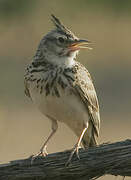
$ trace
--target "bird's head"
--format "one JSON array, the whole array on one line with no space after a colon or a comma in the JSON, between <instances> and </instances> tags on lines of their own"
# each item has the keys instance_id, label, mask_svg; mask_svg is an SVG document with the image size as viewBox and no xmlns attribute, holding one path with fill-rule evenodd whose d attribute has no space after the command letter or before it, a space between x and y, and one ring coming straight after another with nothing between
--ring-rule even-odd
<instances>
[{"instance_id":1,"label":"bird's head","mask_svg":"<svg viewBox=\"0 0 131 180\"><path fill-rule=\"evenodd\" d=\"M57 65L63 65L69 66L73 65L74 61L74 60L80 49L92 49L88 47L88 44L91 42L87 40L80 39L77 37L68 29L60 22L60 20L53 15L51 15L52 19L51 19L55 26L55 28L46 35L44 37L41 41L39 46L38 48L47 60Z\"/></svg>"}]
</instances>

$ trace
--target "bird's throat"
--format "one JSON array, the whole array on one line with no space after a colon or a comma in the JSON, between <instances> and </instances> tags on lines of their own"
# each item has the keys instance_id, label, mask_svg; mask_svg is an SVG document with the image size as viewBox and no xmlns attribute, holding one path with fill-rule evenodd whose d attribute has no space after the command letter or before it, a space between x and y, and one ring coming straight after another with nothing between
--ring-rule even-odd
<instances>
[{"instance_id":1,"label":"bird's throat","mask_svg":"<svg viewBox=\"0 0 131 180\"><path fill-rule=\"evenodd\" d=\"M78 51L73 51L75 52L68 52L68 53L65 60L65 64L67 67L71 67L75 65L75 61L77 54L78 56Z\"/></svg>"}]
</instances>

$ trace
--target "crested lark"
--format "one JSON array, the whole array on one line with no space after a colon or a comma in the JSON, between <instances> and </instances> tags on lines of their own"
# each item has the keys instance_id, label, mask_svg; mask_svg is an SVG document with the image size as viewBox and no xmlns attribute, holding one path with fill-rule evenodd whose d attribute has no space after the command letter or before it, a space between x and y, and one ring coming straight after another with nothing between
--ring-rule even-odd
<instances>
[{"instance_id":1,"label":"crested lark","mask_svg":"<svg viewBox=\"0 0 131 180\"><path fill-rule=\"evenodd\" d=\"M75 133L78 139L69 158L69 162L70 161L75 151L78 157L78 149L82 141L84 148L97 145L97 138L99 134L100 124L100 120L99 107L96 93L93 84L91 77L87 69L75 59L80 49L89 49L88 44L91 43L87 40L83 40L78 38L68 29L52 14L52 20L55 26L53 30L43 37L43 39L41 40L35 55L32 61L28 66L26 70L25 77L25 93L34 103L43 114L49 118L52 124L52 131L51 133L37 155L47 155L46 148L47 144L56 131L58 127L57 121L63 122Z\"/></svg>"}]
</instances>

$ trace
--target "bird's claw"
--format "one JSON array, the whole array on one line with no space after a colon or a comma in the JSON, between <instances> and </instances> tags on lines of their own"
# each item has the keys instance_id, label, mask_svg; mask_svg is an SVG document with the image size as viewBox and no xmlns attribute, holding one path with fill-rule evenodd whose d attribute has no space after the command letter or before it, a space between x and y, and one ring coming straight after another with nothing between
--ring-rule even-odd
<instances>
[{"instance_id":1,"label":"bird's claw","mask_svg":"<svg viewBox=\"0 0 131 180\"><path fill-rule=\"evenodd\" d=\"M74 154L75 152L77 157L80 161L79 151L79 148L81 148L77 145L79 144L76 144L73 149L70 155L68 160L65 165L68 166L69 165Z\"/></svg>"},{"instance_id":2,"label":"bird's claw","mask_svg":"<svg viewBox=\"0 0 131 180\"><path fill-rule=\"evenodd\" d=\"M38 155L44 156L44 157L48 155L47 148L46 144L45 146L40 149L40 154Z\"/></svg>"},{"instance_id":3,"label":"bird's claw","mask_svg":"<svg viewBox=\"0 0 131 180\"><path fill-rule=\"evenodd\" d=\"M41 156L42 157L46 157L48 154L46 149L47 147L46 146L42 148L39 150L41 151L31 157L31 164L33 164L33 162L37 157Z\"/></svg>"}]
</instances>

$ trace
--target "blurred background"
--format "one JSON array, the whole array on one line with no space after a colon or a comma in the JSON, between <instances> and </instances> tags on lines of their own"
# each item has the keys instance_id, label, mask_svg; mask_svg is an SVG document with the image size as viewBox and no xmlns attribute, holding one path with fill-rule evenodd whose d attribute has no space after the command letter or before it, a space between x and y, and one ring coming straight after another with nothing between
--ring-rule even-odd
<instances>
[{"instance_id":1,"label":"blurred background","mask_svg":"<svg viewBox=\"0 0 131 180\"><path fill-rule=\"evenodd\" d=\"M36 50L38 44L40 40L47 32L53 28L52 22L50 20L50 14L53 13L63 21L65 25L71 29L78 37L87 38L94 43L92 51L81 51L78 60L87 67L93 78L99 99L101 112L101 129L99 141L100 143L107 142L113 142L131 138L131 49L131 1L129 0L124 1L102 0L99 1L95 0L74 0L66 1L56 0L52 1L44 0L0 0L0 145L0 163L6 162L14 159L25 158L34 153L38 152L40 147L45 140L51 130L50 123L34 106L30 100L24 95L24 88L23 79L25 67L31 60ZM48 152L50 153L71 148L76 141L76 136L63 124L59 124L59 129L49 145L48 146ZM106 176L99 179L114 179L114 176ZM116 179L122 179L120 177Z\"/></svg>"}]
</instances>

